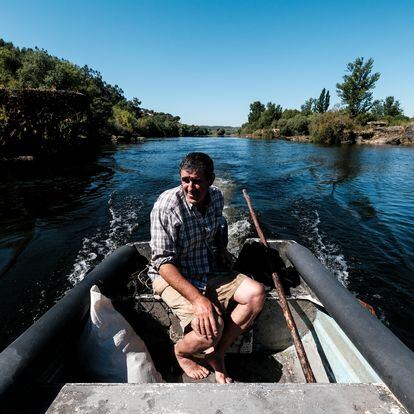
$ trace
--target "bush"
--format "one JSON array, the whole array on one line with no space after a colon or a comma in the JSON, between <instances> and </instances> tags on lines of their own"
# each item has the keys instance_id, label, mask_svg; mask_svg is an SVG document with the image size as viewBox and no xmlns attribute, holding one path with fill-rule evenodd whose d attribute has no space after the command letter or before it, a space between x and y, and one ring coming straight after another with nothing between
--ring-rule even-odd
<instances>
[{"instance_id":1,"label":"bush","mask_svg":"<svg viewBox=\"0 0 414 414\"><path fill-rule=\"evenodd\" d=\"M289 119L301 114L301 113L299 110L295 109L285 109L282 114L281 118L284 119Z\"/></svg>"},{"instance_id":2,"label":"bush","mask_svg":"<svg viewBox=\"0 0 414 414\"><path fill-rule=\"evenodd\" d=\"M279 129L281 137L282 136L292 136L293 134L288 124L288 120L283 118L277 122L277 128Z\"/></svg>"},{"instance_id":3,"label":"bush","mask_svg":"<svg viewBox=\"0 0 414 414\"><path fill-rule=\"evenodd\" d=\"M138 123L137 119L134 114L127 110L122 108L118 105L116 105L112 108L113 110L113 118L114 126L119 132L124 133L132 134L138 127Z\"/></svg>"},{"instance_id":4,"label":"bush","mask_svg":"<svg viewBox=\"0 0 414 414\"><path fill-rule=\"evenodd\" d=\"M309 118L301 114L297 115L288 119L284 118L280 119L277 124L277 127L280 131L280 135L284 136L303 135L309 135Z\"/></svg>"},{"instance_id":5,"label":"bush","mask_svg":"<svg viewBox=\"0 0 414 414\"><path fill-rule=\"evenodd\" d=\"M326 113L315 115L313 116L309 127L311 136L311 141L316 143L331 144L337 144L343 141L348 141L353 139L355 124L347 114L339 112L326 112Z\"/></svg>"},{"instance_id":6,"label":"bush","mask_svg":"<svg viewBox=\"0 0 414 414\"><path fill-rule=\"evenodd\" d=\"M292 118L288 119L288 124L293 131L295 135L308 135L309 133L309 119L305 116L301 115L297 115Z\"/></svg>"},{"instance_id":7,"label":"bush","mask_svg":"<svg viewBox=\"0 0 414 414\"><path fill-rule=\"evenodd\" d=\"M371 113L367 113L369 112L365 113L359 114L354 118L356 123L362 126L368 125L367 124L367 123L372 121L376 121L380 118L379 117Z\"/></svg>"}]
</instances>

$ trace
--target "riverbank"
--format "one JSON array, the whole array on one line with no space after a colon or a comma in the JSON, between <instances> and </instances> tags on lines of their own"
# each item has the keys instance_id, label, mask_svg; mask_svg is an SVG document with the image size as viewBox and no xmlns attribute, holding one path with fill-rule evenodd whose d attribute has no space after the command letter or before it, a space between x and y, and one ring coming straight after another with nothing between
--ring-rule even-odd
<instances>
[{"instance_id":1,"label":"riverbank","mask_svg":"<svg viewBox=\"0 0 414 414\"><path fill-rule=\"evenodd\" d=\"M386 126L373 124L361 129L346 132L343 139L341 140L341 144L374 145L393 145L414 146L414 122L405 125L395 126ZM274 128L271 132L273 133L269 136L268 131L260 130L253 132L255 133L243 135L249 138L256 138L279 139L296 142L312 143L312 135L304 135L282 136L278 130Z\"/></svg>"}]
</instances>

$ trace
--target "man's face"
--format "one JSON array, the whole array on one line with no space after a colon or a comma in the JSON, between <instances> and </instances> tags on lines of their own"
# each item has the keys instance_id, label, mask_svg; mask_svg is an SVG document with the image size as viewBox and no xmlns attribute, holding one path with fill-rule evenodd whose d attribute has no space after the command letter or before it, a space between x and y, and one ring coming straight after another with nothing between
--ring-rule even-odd
<instances>
[{"instance_id":1,"label":"man's face","mask_svg":"<svg viewBox=\"0 0 414 414\"><path fill-rule=\"evenodd\" d=\"M187 202L193 205L198 205L203 203L208 192L208 188L212 185L214 178L209 180L205 179L204 174L194 171L180 170L181 181L181 185L183 190L186 197Z\"/></svg>"}]
</instances>

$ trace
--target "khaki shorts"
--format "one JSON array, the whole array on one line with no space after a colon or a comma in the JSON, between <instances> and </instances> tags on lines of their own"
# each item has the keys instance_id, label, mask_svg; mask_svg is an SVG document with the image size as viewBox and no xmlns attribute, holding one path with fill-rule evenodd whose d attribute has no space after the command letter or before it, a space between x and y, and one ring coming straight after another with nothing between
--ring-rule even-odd
<instances>
[{"instance_id":1,"label":"khaki shorts","mask_svg":"<svg viewBox=\"0 0 414 414\"><path fill-rule=\"evenodd\" d=\"M205 295L223 311L227 309L236 291L241 284L248 276L236 272L232 272L224 276L217 276L210 279L207 284ZM153 290L155 294L159 295L172 311L179 319L184 333L193 318L193 312L191 303L179 293L161 277L157 277L153 282Z\"/></svg>"}]
</instances>

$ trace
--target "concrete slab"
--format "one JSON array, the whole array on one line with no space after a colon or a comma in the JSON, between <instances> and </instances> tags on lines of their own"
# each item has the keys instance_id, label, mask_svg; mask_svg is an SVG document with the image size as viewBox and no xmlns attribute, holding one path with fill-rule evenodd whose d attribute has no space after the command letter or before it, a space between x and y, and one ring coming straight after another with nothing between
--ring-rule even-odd
<instances>
[{"instance_id":1,"label":"concrete slab","mask_svg":"<svg viewBox=\"0 0 414 414\"><path fill-rule=\"evenodd\" d=\"M267 413L298 413L317 414L324 413L347 414L351 413L378 414L407 414L406 410L398 403L390 392L384 385L374 384L239 384L228 385L208 384L66 384L48 409L47 414L84 413L198 413L214 414Z\"/></svg>"}]
</instances>

